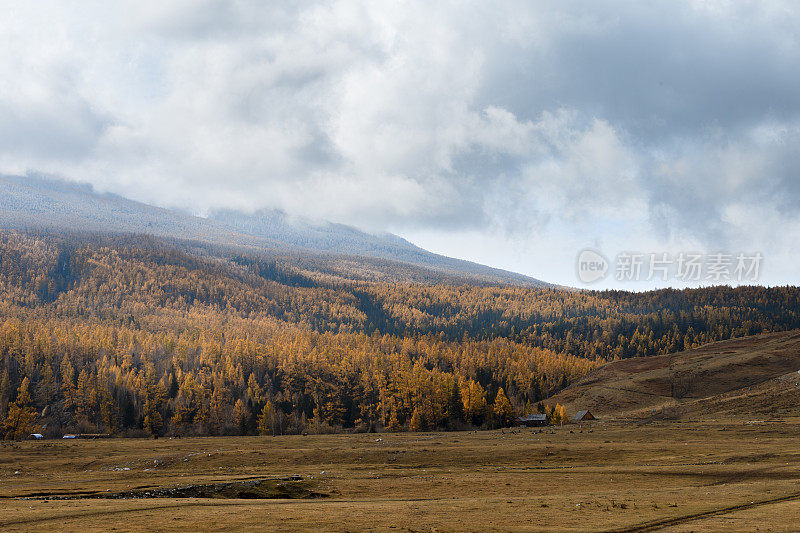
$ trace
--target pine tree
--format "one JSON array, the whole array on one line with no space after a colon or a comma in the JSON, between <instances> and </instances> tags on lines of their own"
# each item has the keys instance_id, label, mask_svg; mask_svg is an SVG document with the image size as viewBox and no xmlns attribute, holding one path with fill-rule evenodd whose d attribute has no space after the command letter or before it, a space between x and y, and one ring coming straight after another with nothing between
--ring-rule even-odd
<instances>
[{"instance_id":1,"label":"pine tree","mask_svg":"<svg viewBox=\"0 0 800 533\"><path fill-rule=\"evenodd\" d=\"M485 415L487 407L484 388L477 382L471 379L462 391L462 395L465 415L473 424L477 425L481 424Z\"/></svg>"},{"instance_id":2,"label":"pine tree","mask_svg":"<svg viewBox=\"0 0 800 533\"><path fill-rule=\"evenodd\" d=\"M4 370L0 379L0 415L4 414L4 410L10 401L13 390L8 372Z\"/></svg>"},{"instance_id":3,"label":"pine tree","mask_svg":"<svg viewBox=\"0 0 800 533\"><path fill-rule=\"evenodd\" d=\"M556 405L549 408L548 419L551 424L558 425L563 425L567 420L567 416L565 407L560 405L561 404L556 403Z\"/></svg>"},{"instance_id":4,"label":"pine tree","mask_svg":"<svg viewBox=\"0 0 800 533\"><path fill-rule=\"evenodd\" d=\"M75 390L75 410L79 420L85 423L92 419L94 414L94 406L96 399L96 386L86 368L80 372Z\"/></svg>"},{"instance_id":5,"label":"pine tree","mask_svg":"<svg viewBox=\"0 0 800 533\"><path fill-rule=\"evenodd\" d=\"M169 399L174 399L177 395L179 391L179 385L176 377L174 372L170 374L170 385L168 395Z\"/></svg>"},{"instance_id":6,"label":"pine tree","mask_svg":"<svg viewBox=\"0 0 800 533\"><path fill-rule=\"evenodd\" d=\"M451 420L458 421L462 421L464 418L464 406L459 386L457 382L454 382L451 388L451 392L448 403L448 415Z\"/></svg>"}]
</instances>

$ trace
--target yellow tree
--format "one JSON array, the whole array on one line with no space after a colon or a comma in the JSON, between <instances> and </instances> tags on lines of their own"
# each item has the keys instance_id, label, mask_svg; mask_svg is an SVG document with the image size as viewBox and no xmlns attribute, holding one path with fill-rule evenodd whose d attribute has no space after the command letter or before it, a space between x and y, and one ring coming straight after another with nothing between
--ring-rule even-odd
<instances>
[{"instance_id":1,"label":"yellow tree","mask_svg":"<svg viewBox=\"0 0 800 533\"><path fill-rule=\"evenodd\" d=\"M154 436L157 436L160 432L163 425L163 418L161 414L156 410L149 410L145 416L143 420L143 425L144 429Z\"/></svg>"},{"instance_id":2,"label":"yellow tree","mask_svg":"<svg viewBox=\"0 0 800 533\"><path fill-rule=\"evenodd\" d=\"M424 430L424 422L417 408L415 408L412 415L410 422L410 428L409 426L410 431L416 432Z\"/></svg>"},{"instance_id":3,"label":"yellow tree","mask_svg":"<svg viewBox=\"0 0 800 533\"><path fill-rule=\"evenodd\" d=\"M551 424L563 424L566 420L567 416L565 407L560 405L561 404L556 403L556 405L550 408L548 417Z\"/></svg>"},{"instance_id":4,"label":"yellow tree","mask_svg":"<svg viewBox=\"0 0 800 533\"><path fill-rule=\"evenodd\" d=\"M388 424L388 430L394 432L399 431L403 428L399 420L397 410L393 406L391 413Z\"/></svg>"},{"instance_id":5,"label":"yellow tree","mask_svg":"<svg viewBox=\"0 0 800 533\"><path fill-rule=\"evenodd\" d=\"M480 423L482 417L486 411L486 405L485 392L479 383L474 380L470 380L462 389L462 398L464 405L464 413L466 417L476 424Z\"/></svg>"},{"instance_id":6,"label":"yellow tree","mask_svg":"<svg viewBox=\"0 0 800 533\"><path fill-rule=\"evenodd\" d=\"M52 367L48 364L44 367L37 394L37 399L40 403L42 405L46 406L50 404L57 391L54 373Z\"/></svg>"},{"instance_id":7,"label":"yellow tree","mask_svg":"<svg viewBox=\"0 0 800 533\"><path fill-rule=\"evenodd\" d=\"M8 414L3 425L6 440L17 440L25 438L31 431L33 423L36 417L36 412L33 407L29 389L29 381L26 376L20 385L15 402L9 406Z\"/></svg>"},{"instance_id":8,"label":"yellow tree","mask_svg":"<svg viewBox=\"0 0 800 533\"><path fill-rule=\"evenodd\" d=\"M92 375L84 368L79 375L75 395L75 409L79 420L85 423L94 418L94 412L97 399L97 385L96 381L92 379Z\"/></svg>"},{"instance_id":9,"label":"yellow tree","mask_svg":"<svg viewBox=\"0 0 800 533\"><path fill-rule=\"evenodd\" d=\"M505 394L503 388L499 388L493 407L495 415L501 425L508 425L512 419L514 415L513 407Z\"/></svg>"},{"instance_id":10,"label":"yellow tree","mask_svg":"<svg viewBox=\"0 0 800 533\"><path fill-rule=\"evenodd\" d=\"M264 395L264 391L257 381L254 374L250 373L248 380L248 387L247 391L250 398L254 403L259 404L261 403Z\"/></svg>"},{"instance_id":11,"label":"yellow tree","mask_svg":"<svg viewBox=\"0 0 800 533\"><path fill-rule=\"evenodd\" d=\"M222 385L215 381L213 393L211 393L209 407L210 428L213 434L221 434L229 423L228 412L228 396Z\"/></svg>"},{"instance_id":12,"label":"yellow tree","mask_svg":"<svg viewBox=\"0 0 800 533\"><path fill-rule=\"evenodd\" d=\"M66 410L74 409L76 405L75 371L75 370L66 354L65 354L62 360L61 365L62 391L64 395L64 406Z\"/></svg>"},{"instance_id":13,"label":"yellow tree","mask_svg":"<svg viewBox=\"0 0 800 533\"><path fill-rule=\"evenodd\" d=\"M558 404L556 406L556 412L557 410L562 425L566 422L568 421L566 409L565 407Z\"/></svg>"},{"instance_id":14,"label":"yellow tree","mask_svg":"<svg viewBox=\"0 0 800 533\"><path fill-rule=\"evenodd\" d=\"M247 429L248 421L250 414L249 410L245 404L241 399L237 399L233 409L234 420L238 426L239 432L243 435L247 433Z\"/></svg>"},{"instance_id":15,"label":"yellow tree","mask_svg":"<svg viewBox=\"0 0 800 533\"><path fill-rule=\"evenodd\" d=\"M275 407L271 401L267 401L258 419L258 423L257 428L260 435L267 435L271 434L275 437L276 417Z\"/></svg>"},{"instance_id":16,"label":"yellow tree","mask_svg":"<svg viewBox=\"0 0 800 533\"><path fill-rule=\"evenodd\" d=\"M100 419L108 433L113 433L116 426L116 409L114 403L114 398L112 393L106 384L98 387L98 401L99 405Z\"/></svg>"},{"instance_id":17,"label":"yellow tree","mask_svg":"<svg viewBox=\"0 0 800 533\"><path fill-rule=\"evenodd\" d=\"M157 380L156 371L151 362L146 367L142 382L142 387L141 394L144 399L143 411L144 415L143 426L150 434L155 436L159 434L163 426L164 421L161 411L167 395L164 386Z\"/></svg>"}]
</instances>

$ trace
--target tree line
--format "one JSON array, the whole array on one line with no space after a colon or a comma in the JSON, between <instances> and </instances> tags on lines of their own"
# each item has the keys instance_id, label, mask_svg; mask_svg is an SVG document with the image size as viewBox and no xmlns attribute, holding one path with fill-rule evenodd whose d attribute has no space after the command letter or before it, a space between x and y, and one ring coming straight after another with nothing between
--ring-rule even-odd
<instances>
[{"instance_id":1,"label":"tree line","mask_svg":"<svg viewBox=\"0 0 800 533\"><path fill-rule=\"evenodd\" d=\"M450 429L506 426L513 417L534 412L542 401L608 360L668 353L727 338L800 327L799 288L726 287L629 293L437 284L383 283L306 268L286 258L176 245L145 237L65 236L0 232L0 418L4 437L17 439L33 430L55 435L68 431L126 434L273 434L306 432Z\"/></svg>"}]
</instances>

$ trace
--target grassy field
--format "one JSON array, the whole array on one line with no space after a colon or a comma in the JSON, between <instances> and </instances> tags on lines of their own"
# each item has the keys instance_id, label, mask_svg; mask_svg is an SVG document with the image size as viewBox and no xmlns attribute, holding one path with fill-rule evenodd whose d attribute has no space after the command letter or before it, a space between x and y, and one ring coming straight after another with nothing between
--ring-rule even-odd
<instances>
[{"instance_id":1,"label":"grassy field","mask_svg":"<svg viewBox=\"0 0 800 533\"><path fill-rule=\"evenodd\" d=\"M641 531L796 530L800 519L800 418L780 421L736 420L637 423L607 421L540 430L534 428L493 432L212 438L143 440L51 441L4 443L0 449L0 530L230 530L333 530L337 531L566 530ZM205 486L207 491L236 480L252 484L266 478L261 496L281 498L253 499L254 493L226 491L192 498L192 487ZM185 488L180 497L155 497L177 487Z\"/></svg>"}]
</instances>

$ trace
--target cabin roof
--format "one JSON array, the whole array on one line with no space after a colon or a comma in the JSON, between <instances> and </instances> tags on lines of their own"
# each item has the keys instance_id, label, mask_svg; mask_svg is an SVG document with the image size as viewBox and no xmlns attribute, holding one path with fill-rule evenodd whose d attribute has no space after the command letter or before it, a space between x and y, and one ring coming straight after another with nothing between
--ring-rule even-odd
<instances>
[{"instance_id":1,"label":"cabin roof","mask_svg":"<svg viewBox=\"0 0 800 533\"><path fill-rule=\"evenodd\" d=\"M517 418L518 421L545 421L546 419L546 415L544 414L530 414L532 415L522 416Z\"/></svg>"}]
</instances>

